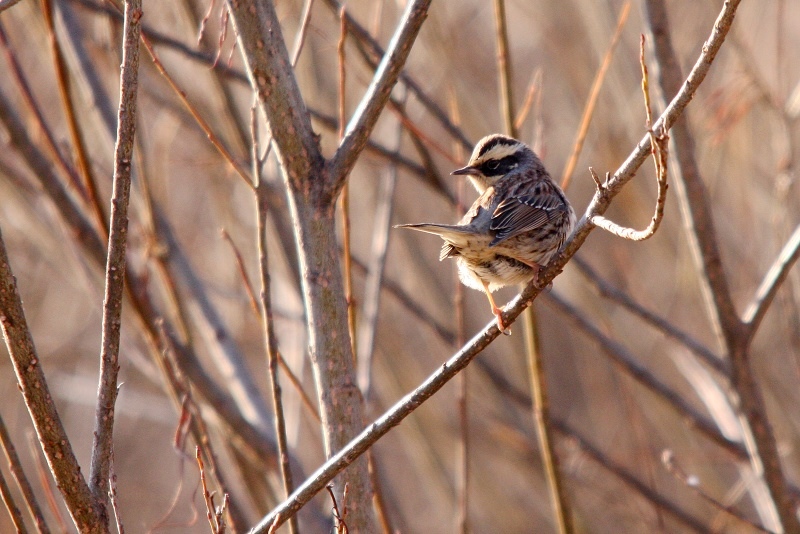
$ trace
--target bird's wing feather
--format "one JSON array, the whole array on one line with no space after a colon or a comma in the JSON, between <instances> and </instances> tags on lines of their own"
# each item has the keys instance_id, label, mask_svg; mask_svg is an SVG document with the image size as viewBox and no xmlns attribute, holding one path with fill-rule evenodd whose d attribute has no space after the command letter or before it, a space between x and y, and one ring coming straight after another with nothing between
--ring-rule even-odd
<instances>
[{"instance_id":1,"label":"bird's wing feather","mask_svg":"<svg viewBox=\"0 0 800 534\"><path fill-rule=\"evenodd\" d=\"M562 196L555 192L546 194L526 195L506 198L498 205L493 214L490 229L495 231L495 236L489 246L493 246L509 238L541 227L549 221L567 212L567 206Z\"/></svg>"}]
</instances>

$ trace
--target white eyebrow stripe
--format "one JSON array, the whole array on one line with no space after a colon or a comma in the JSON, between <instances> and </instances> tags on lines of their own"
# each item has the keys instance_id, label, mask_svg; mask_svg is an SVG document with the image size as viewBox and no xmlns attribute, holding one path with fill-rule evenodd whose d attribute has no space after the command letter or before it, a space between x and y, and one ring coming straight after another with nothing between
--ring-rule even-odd
<instances>
[{"instance_id":1,"label":"white eyebrow stripe","mask_svg":"<svg viewBox=\"0 0 800 534\"><path fill-rule=\"evenodd\" d=\"M498 160L516 153L520 148L520 144L518 143L512 145L504 144L498 144L493 147L486 153L481 156L476 162L479 161Z\"/></svg>"}]
</instances>

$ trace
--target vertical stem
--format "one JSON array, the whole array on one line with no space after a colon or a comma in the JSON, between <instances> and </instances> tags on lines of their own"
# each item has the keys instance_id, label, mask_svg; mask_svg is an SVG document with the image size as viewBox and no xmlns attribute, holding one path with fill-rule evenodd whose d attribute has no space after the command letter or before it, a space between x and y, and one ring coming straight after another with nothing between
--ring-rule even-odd
<instances>
[{"instance_id":1,"label":"vertical stem","mask_svg":"<svg viewBox=\"0 0 800 534\"><path fill-rule=\"evenodd\" d=\"M351 241L349 189L349 180L343 187L341 198L342 228L344 277L344 289L348 312L348 326L353 357L357 356L356 343L356 308L353 293L352 282ZM341 142L345 132L346 98L345 92L346 84L345 51L345 45L347 33L347 19L344 6L340 11L340 37L337 47L339 83L338 104L338 135Z\"/></svg>"},{"instance_id":2,"label":"vertical stem","mask_svg":"<svg viewBox=\"0 0 800 534\"><path fill-rule=\"evenodd\" d=\"M532 306L524 311L525 341L531 387L533 412L539 442L540 452L547 479L559 533L566 534L573 532L572 520L565 488L560 476L558 459L555 453L550 430L549 406L544 371L540 351L537 326Z\"/></svg>"},{"instance_id":3,"label":"vertical stem","mask_svg":"<svg viewBox=\"0 0 800 534\"><path fill-rule=\"evenodd\" d=\"M533 403L534 419L540 446L540 452L550 492L556 520L561 534L567 534L573 532L566 492L560 474L557 457L552 444L545 376L542 367L542 359L538 342L538 334L536 316L533 306L526 308L522 315L525 332L525 345L528 362ZM505 19L505 9L504 0L495 0L496 32L501 100L500 104L504 121L506 134L517 138L513 100L511 63L508 51L508 37Z\"/></svg>"},{"instance_id":4,"label":"vertical stem","mask_svg":"<svg viewBox=\"0 0 800 534\"><path fill-rule=\"evenodd\" d=\"M280 356L274 329L271 302L270 279L266 241L267 208L267 197L265 189L265 182L259 182L256 192L257 204L258 247L261 282L261 314L264 338L268 360L269 373L272 392L276 431L280 461L279 462L285 493L284 497L288 497L294 489L288 451L285 418L282 403L281 389L278 378L278 363ZM293 534L299 531L296 516L292 516L289 520L289 530ZM254 166L258 168L258 145L254 141ZM257 173L254 179L259 178Z\"/></svg>"},{"instance_id":5,"label":"vertical stem","mask_svg":"<svg viewBox=\"0 0 800 534\"><path fill-rule=\"evenodd\" d=\"M500 101L504 125L504 129L507 135L516 138L517 134L515 123L515 116L512 83L513 79L511 62L509 57L508 40L505 11L505 0L494 0L496 31L497 57L499 72L499 79Z\"/></svg>"},{"instance_id":6,"label":"vertical stem","mask_svg":"<svg viewBox=\"0 0 800 534\"><path fill-rule=\"evenodd\" d=\"M117 395L117 384L122 305L125 280L128 221L128 209L131 180L131 162L133 154L138 83L140 20L142 15L141 0L126 0L125 4L122 64L120 80L120 97L111 207L103 312L100 372L91 460L90 487L106 525L108 525L108 514L106 508L108 497L110 462L113 437L114 412Z\"/></svg>"}]
</instances>

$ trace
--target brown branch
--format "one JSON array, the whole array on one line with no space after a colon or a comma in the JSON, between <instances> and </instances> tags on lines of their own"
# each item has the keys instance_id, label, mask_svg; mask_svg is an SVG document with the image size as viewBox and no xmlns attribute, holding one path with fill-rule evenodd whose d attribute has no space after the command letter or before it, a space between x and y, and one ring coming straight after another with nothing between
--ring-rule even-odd
<instances>
[{"instance_id":1,"label":"brown branch","mask_svg":"<svg viewBox=\"0 0 800 534\"><path fill-rule=\"evenodd\" d=\"M100 511L83 477L69 440L50 393L25 317L21 300L8 258L4 242L0 232L0 323L6 343L17 377L18 385L21 391L52 473L60 489L75 526L82 532L103 532L107 526L102 520Z\"/></svg>"},{"instance_id":2,"label":"brown branch","mask_svg":"<svg viewBox=\"0 0 800 534\"><path fill-rule=\"evenodd\" d=\"M2 12L18 3L21 0L0 0L0 12Z\"/></svg>"},{"instance_id":3,"label":"brown branch","mask_svg":"<svg viewBox=\"0 0 800 534\"><path fill-rule=\"evenodd\" d=\"M674 453L670 450L664 450L662 454L662 463L668 472L708 503L730 516L761 532L772 532L745 517L739 512L729 506L725 505L714 498L700 488L698 479L687 474L676 461Z\"/></svg>"},{"instance_id":4,"label":"brown branch","mask_svg":"<svg viewBox=\"0 0 800 534\"><path fill-rule=\"evenodd\" d=\"M21 512L15 503L14 498L3 474L0 470L0 496L11 518L11 520L18 534L27 534L27 530Z\"/></svg>"},{"instance_id":5,"label":"brown branch","mask_svg":"<svg viewBox=\"0 0 800 534\"><path fill-rule=\"evenodd\" d=\"M618 19L616 29L593 81L583 112L572 151L563 171L561 182L562 189L566 190L569 185L583 147L599 96L600 92L617 45L619 41L630 11L631 1L627 0L621 9Z\"/></svg>"},{"instance_id":6,"label":"brown branch","mask_svg":"<svg viewBox=\"0 0 800 534\"><path fill-rule=\"evenodd\" d=\"M459 127L452 122L447 114L422 88L407 72L403 71L400 75L400 80L416 98L429 114L439 122L440 126L459 142L464 149L471 151L474 143L470 142ZM380 59L385 56L385 51L366 29L348 14L347 19L348 29L357 40L357 46L364 59L372 68L376 67ZM338 14L341 9L341 4L336 0L324 0L330 8Z\"/></svg>"},{"instance_id":7,"label":"brown branch","mask_svg":"<svg viewBox=\"0 0 800 534\"><path fill-rule=\"evenodd\" d=\"M267 358L273 405L275 429L280 462L279 463L284 489L284 496L288 497L294 490L286 431L286 425L278 369L280 353L274 327L271 299L271 284L266 236L268 201L264 185L265 181L261 177L261 161L258 154L259 146L254 112L252 126L253 144L252 148L253 178L259 184L256 188L257 226L257 248L259 256L259 262L261 286L260 299L263 336ZM291 517L289 530L293 534L299 532L296 517Z\"/></svg>"},{"instance_id":8,"label":"brown branch","mask_svg":"<svg viewBox=\"0 0 800 534\"><path fill-rule=\"evenodd\" d=\"M0 417L0 448L2 448L5 456L8 463L9 469L17 484L21 492L27 508L36 525L37 531L41 534L49 534L50 531L44 519L42 512L31 485L23 469L15 448L2 417Z\"/></svg>"},{"instance_id":9,"label":"brown branch","mask_svg":"<svg viewBox=\"0 0 800 534\"><path fill-rule=\"evenodd\" d=\"M33 115L36 123L44 135L47 147L54 157L57 165L66 176L73 189L80 195L84 194L79 177L71 164L58 148L58 143L52 130L44 117L41 107L37 102L30 86L5 31L4 26L0 22L0 44L3 48L10 67L10 71L19 89L25 103Z\"/></svg>"},{"instance_id":10,"label":"brown branch","mask_svg":"<svg viewBox=\"0 0 800 534\"><path fill-rule=\"evenodd\" d=\"M431 0L414 0L408 4L390 44L377 69L372 81L346 129L341 143L326 167L330 181L330 193L335 198L344 185L348 175L365 146L374 127L406 62L416 38L427 15Z\"/></svg>"},{"instance_id":11,"label":"brown branch","mask_svg":"<svg viewBox=\"0 0 800 534\"><path fill-rule=\"evenodd\" d=\"M730 369L727 361L723 360L704 345L668 321L637 302L625 292L614 286L606 280L580 256L576 255L571 261L584 275L597 290L601 296L609 299L622 306L630 312L650 324L655 328L683 345L705 362L710 367L725 376L729 376Z\"/></svg>"},{"instance_id":12,"label":"brown branch","mask_svg":"<svg viewBox=\"0 0 800 534\"><path fill-rule=\"evenodd\" d=\"M119 349L122 321L121 317L125 283L128 222L128 208L130 195L131 171L136 125L136 110L138 87L140 20L143 14L141 0L126 0L121 72L120 77L120 95L111 205L102 325L102 344L100 358L100 372L91 458L90 487L102 515L103 522L108 525L109 518L107 508L115 406L118 390L117 386Z\"/></svg>"},{"instance_id":13,"label":"brown branch","mask_svg":"<svg viewBox=\"0 0 800 534\"><path fill-rule=\"evenodd\" d=\"M105 238L109 232L108 224L100 200L95 177L88 159L87 148L80 130L73 103L67 67L63 52L58 40L53 19L53 7L50 0L42 0L42 8L52 52L57 84L67 125L74 148L77 165L83 179L83 184L89 205Z\"/></svg>"},{"instance_id":14,"label":"brown branch","mask_svg":"<svg viewBox=\"0 0 800 534\"><path fill-rule=\"evenodd\" d=\"M787 487L774 434L768 420L763 398L749 359L750 330L738 317L721 258L710 203L694 154L694 141L686 120L675 125L673 134L675 151L680 172L676 174L678 185L678 196L691 229L690 244L702 275L702 286L710 297L712 322L722 338L731 361L731 373L732 385L738 397L737 402L747 425L743 425L746 433L752 432L752 441L751 462L756 473L763 475L783 527L788 534L800 534L800 522L796 514L796 507ZM663 100L681 92L687 83L681 84L682 77L677 57L671 43L671 36L666 8L662 0L646 0L645 5L646 17L653 40L659 68L659 80ZM715 25L715 33L726 33L739 0L726 0L723 10ZM704 56L707 49L711 59L716 52L709 41L704 47Z\"/></svg>"},{"instance_id":15,"label":"brown branch","mask_svg":"<svg viewBox=\"0 0 800 534\"><path fill-rule=\"evenodd\" d=\"M509 55L509 42L506 18L505 0L494 0L496 56L498 71L498 79L501 116L506 134L514 138L518 137L515 119L513 92L513 77L511 59Z\"/></svg>"}]
</instances>

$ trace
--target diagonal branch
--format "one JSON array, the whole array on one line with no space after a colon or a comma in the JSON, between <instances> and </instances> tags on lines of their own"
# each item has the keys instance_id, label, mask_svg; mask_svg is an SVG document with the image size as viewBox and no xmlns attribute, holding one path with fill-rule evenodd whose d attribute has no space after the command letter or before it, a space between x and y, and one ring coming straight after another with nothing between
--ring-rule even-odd
<instances>
[{"instance_id":1,"label":"diagonal branch","mask_svg":"<svg viewBox=\"0 0 800 534\"><path fill-rule=\"evenodd\" d=\"M409 3L386 52L366 92L347 127L339 147L327 166L332 194L335 199L360 154L365 147L369 137L380 115L386 104L409 55L416 38L427 15L431 0L415 0Z\"/></svg>"},{"instance_id":2,"label":"diagonal branch","mask_svg":"<svg viewBox=\"0 0 800 534\"><path fill-rule=\"evenodd\" d=\"M750 339L754 336L770 305L774 298L777 291L800 255L800 226L799 224L769 269L751 302L743 315L743 322L747 327Z\"/></svg>"},{"instance_id":3,"label":"diagonal branch","mask_svg":"<svg viewBox=\"0 0 800 534\"><path fill-rule=\"evenodd\" d=\"M34 425L41 446L76 527L82 532L102 532L104 526L99 512L73 451L67 434L52 399L26 320L20 297L3 240L0 233L0 324L17 377L17 381Z\"/></svg>"},{"instance_id":4,"label":"diagonal branch","mask_svg":"<svg viewBox=\"0 0 800 534\"><path fill-rule=\"evenodd\" d=\"M131 182L131 163L133 154L138 84L140 22L143 13L141 0L126 0L121 73L120 78L120 97L111 207L103 309L101 361L91 462L90 487L104 520L108 525L108 516L106 508L113 437L114 414L117 395L118 362L121 327L121 316L125 282L128 221L128 210Z\"/></svg>"}]
</instances>

